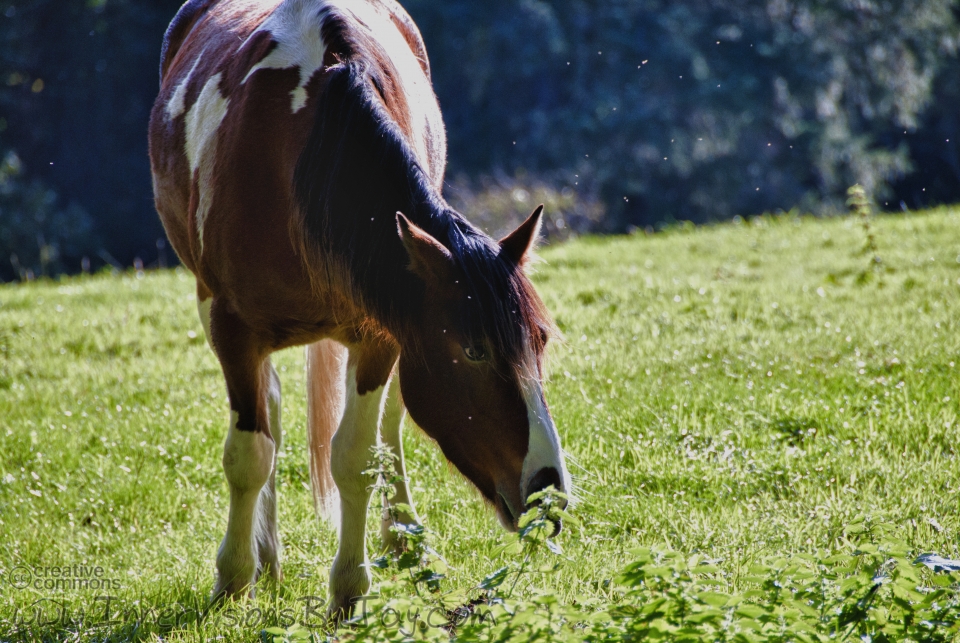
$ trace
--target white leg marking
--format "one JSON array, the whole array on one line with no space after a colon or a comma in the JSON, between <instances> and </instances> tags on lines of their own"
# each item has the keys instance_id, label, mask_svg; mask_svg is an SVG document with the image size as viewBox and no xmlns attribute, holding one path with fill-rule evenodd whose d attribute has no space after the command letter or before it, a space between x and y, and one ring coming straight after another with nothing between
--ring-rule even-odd
<instances>
[{"instance_id":1,"label":"white leg marking","mask_svg":"<svg viewBox=\"0 0 960 643\"><path fill-rule=\"evenodd\" d=\"M201 249L203 245L203 225L212 205L213 195L213 174L217 143L217 132L227 113L229 102L220 92L219 86L223 75L219 73L211 77L204 86L196 102L186 116L186 153L192 174L197 174L199 189L199 200L196 216L197 231Z\"/></svg>"},{"instance_id":2,"label":"white leg marking","mask_svg":"<svg viewBox=\"0 0 960 643\"><path fill-rule=\"evenodd\" d=\"M528 486L532 478L542 469L553 466L559 474L562 488L558 490L568 494L571 489L571 480L567 470L558 432L546 407L541 384L538 378L528 378L523 383L522 389L528 412L529 431L528 452L522 467L521 486L522 493L529 494Z\"/></svg>"},{"instance_id":3,"label":"white leg marking","mask_svg":"<svg viewBox=\"0 0 960 643\"><path fill-rule=\"evenodd\" d=\"M395 523L390 513L397 513L391 509L399 504L409 505L411 513L399 513L396 518L403 524L419 523L420 521L412 501L408 486L402 440L402 426L406 412L401 400L399 384L399 376L395 374L389 386L381 427L381 436L383 443L390 447L397 458L395 462L397 476L402 480L395 485L395 495L388 500L389 504L383 508L381 534L385 545L392 548L397 548L396 535L389 530Z\"/></svg>"},{"instance_id":4,"label":"white leg marking","mask_svg":"<svg viewBox=\"0 0 960 643\"><path fill-rule=\"evenodd\" d=\"M230 489L230 506L227 531L217 555L218 580L214 592L214 596L226 595L235 596L253 583L259 565L257 544L261 523L259 506L261 491L273 472L275 456L275 446L273 440L262 433L242 432L236 428L238 417L235 412L231 412L231 423L224 450L223 467Z\"/></svg>"},{"instance_id":5,"label":"white leg marking","mask_svg":"<svg viewBox=\"0 0 960 643\"><path fill-rule=\"evenodd\" d=\"M276 480L277 458L282 445L281 406L281 387L279 377L272 365L270 371L270 382L267 393L270 431L274 441L274 456L272 469L268 482L261 488L258 513L260 528L257 532L257 539L259 550L259 570L267 569L269 574L277 580L283 580L279 559L281 546L278 532L277 515Z\"/></svg>"},{"instance_id":6,"label":"white leg marking","mask_svg":"<svg viewBox=\"0 0 960 643\"><path fill-rule=\"evenodd\" d=\"M332 442L332 473L340 494L341 506L341 520L338 550L330 574L330 612L349 611L352 600L365 594L369 589L371 580L365 546L365 526L372 481L369 477L362 474L371 459L370 448L375 444L385 396L383 386L363 396L357 394L356 377L356 365L351 363L347 372L347 397L344 416Z\"/></svg>"},{"instance_id":7,"label":"white leg marking","mask_svg":"<svg viewBox=\"0 0 960 643\"><path fill-rule=\"evenodd\" d=\"M277 44L273 50L262 60L251 68L241 83L245 83L256 72L262 69L280 69L299 68L300 75L299 84L291 93L291 110L296 113L306 106L307 100L306 86L315 73L322 68L326 48L321 38L322 15L327 9L326 3L301 0L287 0L276 9L273 13L251 36L262 31L269 32Z\"/></svg>"},{"instance_id":8,"label":"white leg marking","mask_svg":"<svg viewBox=\"0 0 960 643\"><path fill-rule=\"evenodd\" d=\"M205 52L202 51L197 57L187 75L179 83L165 109L168 120L173 120L183 114L186 110L186 94L191 80Z\"/></svg>"}]
</instances>

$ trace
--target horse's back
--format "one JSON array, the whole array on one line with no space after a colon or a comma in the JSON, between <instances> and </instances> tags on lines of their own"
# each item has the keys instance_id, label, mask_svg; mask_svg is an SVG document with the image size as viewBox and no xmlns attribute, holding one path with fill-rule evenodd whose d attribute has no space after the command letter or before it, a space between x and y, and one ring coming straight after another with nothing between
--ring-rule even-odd
<instances>
[{"instance_id":1,"label":"horse's back","mask_svg":"<svg viewBox=\"0 0 960 643\"><path fill-rule=\"evenodd\" d=\"M183 6L167 30L161 62L161 89L152 112L150 126L150 148L156 205L171 241L184 263L196 273L202 270L204 231L207 216L226 191L226 172L235 172L232 161L218 153L232 137L230 130L235 123L249 117L249 109L242 118L237 112L246 98L238 95L245 89L235 78L262 57L270 42L249 42L250 37L270 13L271 8L263 2L238 2L227 0L193 0ZM225 174L222 180L217 175L221 168Z\"/></svg>"},{"instance_id":2,"label":"horse's back","mask_svg":"<svg viewBox=\"0 0 960 643\"><path fill-rule=\"evenodd\" d=\"M438 185L442 182L445 148L442 123L429 80L429 69L419 32L401 7L390 0L192 0L183 7L168 31L162 63L162 87L151 117L150 138L156 205L172 243L182 260L212 293L230 298L239 307L268 316L313 317L318 311L295 310L306 293L316 290L297 251L297 205L293 191L295 167L313 128L317 101L324 92L328 68L361 52L372 64L390 67L383 76L396 79L407 95L393 114Z\"/></svg>"},{"instance_id":3,"label":"horse's back","mask_svg":"<svg viewBox=\"0 0 960 643\"><path fill-rule=\"evenodd\" d=\"M188 0L181 7L169 25L165 33L161 53L160 79L165 76L169 66L171 55L177 52L189 32L196 23L217 0Z\"/></svg>"}]
</instances>

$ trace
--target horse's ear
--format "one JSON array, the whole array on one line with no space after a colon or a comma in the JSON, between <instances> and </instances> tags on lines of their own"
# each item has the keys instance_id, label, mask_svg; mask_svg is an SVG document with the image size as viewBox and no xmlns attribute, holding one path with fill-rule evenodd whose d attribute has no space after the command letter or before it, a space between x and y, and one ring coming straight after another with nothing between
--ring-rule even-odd
<instances>
[{"instance_id":1,"label":"horse's ear","mask_svg":"<svg viewBox=\"0 0 960 643\"><path fill-rule=\"evenodd\" d=\"M525 222L521 224L518 228L500 241L501 252L517 265L523 266L528 262L538 239L542 224L542 215L544 206L540 205Z\"/></svg>"},{"instance_id":2,"label":"horse's ear","mask_svg":"<svg viewBox=\"0 0 960 643\"><path fill-rule=\"evenodd\" d=\"M402 213L398 212L397 217L398 230L402 241L410 260L407 268L416 274L429 285L438 288L445 288L454 283L454 260L449 250L428 233L411 222Z\"/></svg>"}]
</instances>

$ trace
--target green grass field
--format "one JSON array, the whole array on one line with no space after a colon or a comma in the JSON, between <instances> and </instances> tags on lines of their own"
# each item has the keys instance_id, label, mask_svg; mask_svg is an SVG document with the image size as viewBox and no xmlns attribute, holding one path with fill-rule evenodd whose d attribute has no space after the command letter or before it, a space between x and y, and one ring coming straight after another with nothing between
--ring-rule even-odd
<instances>
[{"instance_id":1,"label":"green grass field","mask_svg":"<svg viewBox=\"0 0 960 643\"><path fill-rule=\"evenodd\" d=\"M741 591L751 566L773 557L848 549L848 526L867 519L890 524L893 536L916 554L929 551L960 559L960 331L960 209L876 218L873 225L882 269L863 252L866 234L857 219L772 218L644 236L584 239L545 249L534 279L564 336L550 347L547 397L568 452L579 499L573 511L581 521L558 536L566 557L555 574L525 574L516 590L521 597L548 587L562 604L619 601L616 578L639 546L662 546L712 561L721 591ZM285 583L261 582L256 599L229 617L174 623L183 606L203 608L214 580L214 557L226 522L227 492L219 461L227 424L225 387L196 315L193 278L182 270L0 286L0 640L259 640L273 610L320 613L335 545L334 532L313 515L306 456L303 351L280 352L274 358L283 383L285 440L278 475ZM411 486L434 545L450 564L445 589L468 591L511 557L500 551L506 539L494 516L427 439L410 429L405 437ZM73 565L100 566L105 588L19 588L18 572ZM369 549L379 549L378 511L370 511Z\"/></svg>"}]
</instances>

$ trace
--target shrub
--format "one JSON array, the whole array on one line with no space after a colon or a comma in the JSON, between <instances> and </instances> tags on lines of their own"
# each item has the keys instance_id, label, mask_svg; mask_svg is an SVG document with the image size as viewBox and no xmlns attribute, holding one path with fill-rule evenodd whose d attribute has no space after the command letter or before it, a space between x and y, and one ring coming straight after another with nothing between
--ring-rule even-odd
<instances>
[{"instance_id":1,"label":"shrub","mask_svg":"<svg viewBox=\"0 0 960 643\"><path fill-rule=\"evenodd\" d=\"M91 254L95 247L92 232L93 225L88 213L74 203L60 208L56 192L39 180L24 180L20 158L12 151L7 153L0 164L0 279L11 279L29 280L40 275L53 276L71 270L76 273L83 256Z\"/></svg>"},{"instance_id":2,"label":"shrub","mask_svg":"<svg viewBox=\"0 0 960 643\"><path fill-rule=\"evenodd\" d=\"M364 598L358 615L326 640L351 641L449 640L506 642L636 641L798 643L855 640L873 643L946 643L960 638L960 563L928 554L919 557L894 536L894 526L869 517L858 518L844 529L845 549L780 556L750 566L742 576L732 580L719 564L703 554L686 555L658 546L634 549L633 560L616 579L608 579L612 599L607 605L581 596L565 601L548 589L537 589L529 582L534 575L545 579L563 563L562 550L551 536L555 520L574 520L559 504L564 496L551 488L528 499L535 506L520 519L518 533L511 536L502 553L512 553L514 561L482 578L471 593L442 591L445 564L429 543L430 535L421 525L401 525L396 528L402 547L400 553L384 555L371 564L380 574L379 594ZM391 460L378 448L378 465L369 471L377 481L375 488L386 491L392 482L385 464ZM298 625L288 630L273 628L264 632L276 643L296 640L306 634ZM519 585L525 596L515 595Z\"/></svg>"},{"instance_id":3,"label":"shrub","mask_svg":"<svg viewBox=\"0 0 960 643\"><path fill-rule=\"evenodd\" d=\"M606 209L599 200L585 195L568 186L559 188L546 180L519 174L513 177L500 173L473 181L462 175L447 186L447 196L452 206L485 231L496 238L500 238L513 230L529 216L536 206L544 204L543 234L548 242L566 240L581 234L598 231L605 217Z\"/></svg>"}]
</instances>

